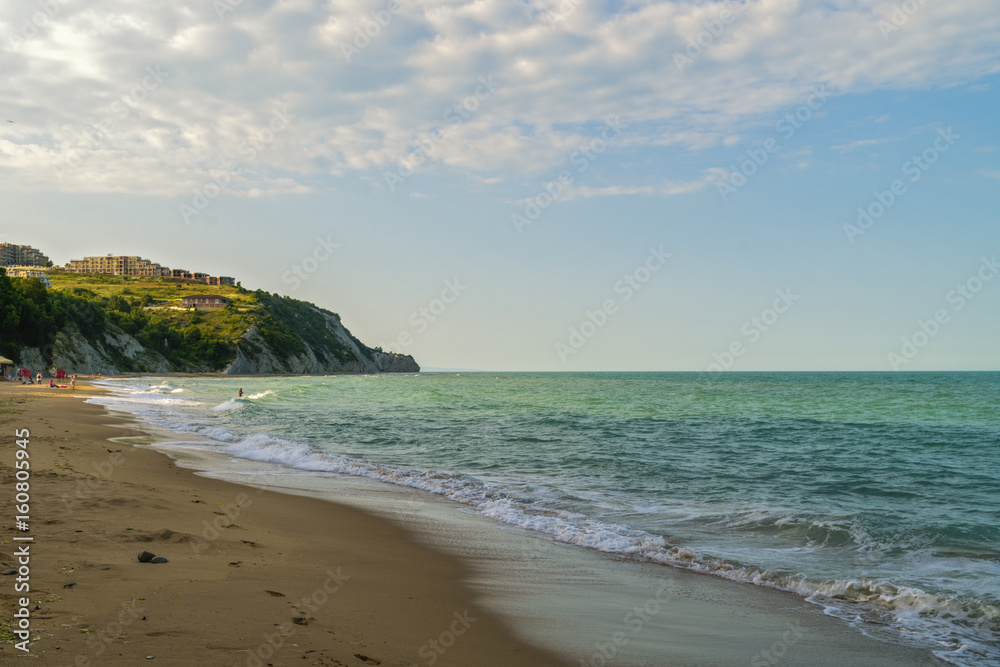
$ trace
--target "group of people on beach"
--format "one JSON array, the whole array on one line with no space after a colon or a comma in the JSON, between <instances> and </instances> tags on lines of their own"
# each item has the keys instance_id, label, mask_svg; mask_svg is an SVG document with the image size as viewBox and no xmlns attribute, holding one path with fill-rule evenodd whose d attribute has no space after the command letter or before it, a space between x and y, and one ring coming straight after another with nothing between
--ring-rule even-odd
<instances>
[{"instance_id":1,"label":"group of people on beach","mask_svg":"<svg viewBox=\"0 0 1000 667\"><path fill-rule=\"evenodd\" d=\"M38 372L34 379L34 381L30 375L26 376L19 376L21 385L42 385L42 373ZM70 377L69 385L56 385L54 379L50 379L49 388L68 388L75 391L77 375L75 374ZM12 374L5 375L7 381L13 381L17 378Z\"/></svg>"}]
</instances>

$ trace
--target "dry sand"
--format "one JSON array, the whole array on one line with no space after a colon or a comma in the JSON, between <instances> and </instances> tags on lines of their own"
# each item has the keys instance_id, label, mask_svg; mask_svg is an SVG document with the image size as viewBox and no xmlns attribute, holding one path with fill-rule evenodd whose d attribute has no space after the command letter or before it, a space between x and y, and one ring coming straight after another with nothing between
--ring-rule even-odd
<instances>
[{"instance_id":1,"label":"dry sand","mask_svg":"<svg viewBox=\"0 0 1000 667\"><path fill-rule=\"evenodd\" d=\"M16 536L30 535L31 655L16 649L9 639L19 594L13 590L17 575L1 577L0 664L77 665L401 665L549 666L567 664L555 655L517 640L495 613L485 611L463 582L468 574L459 560L421 545L403 528L358 510L312 498L273 493L201 477L175 466L159 452L107 439L146 435L81 398L99 391L80 381L76 392L0 382L0 527L0 571L18 568ZM30 431L30 533L20 533L14 528L16 428ZM136 557L142 549L167 557L168 564L140 563Z\"/></svg>"}]
</instances>

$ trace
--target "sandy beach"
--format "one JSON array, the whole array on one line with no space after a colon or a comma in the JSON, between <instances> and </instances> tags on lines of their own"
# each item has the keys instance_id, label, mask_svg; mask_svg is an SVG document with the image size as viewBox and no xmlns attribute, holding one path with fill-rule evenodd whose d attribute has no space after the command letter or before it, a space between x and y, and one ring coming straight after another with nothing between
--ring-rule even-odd
<instances>
[{"instance_id":1,"label":"sandy beach","mask_svg":"<svg viewBox=\"0 0 1000 667\"><path fill-rule=\"evenodd\" d=\"M20 595L13 590L17 575L4 576L0 590L4 610L0 663L50 665L134 665L139 663L175 665L559 665L559 657L517 641L499 618L478 606L471 591L461 584L466 574L459 560L418 545L405 530L358 510L318 500L269 492L204 478L174 466L166 455L107 439L146 436L99 407L84 403L83 397L98 391L81 381L76 392L0 383L0 472L3 476L3 533L0 562L3 572L18 568L15 536L30 535L30 655L16 649L11 640L11 616ZM15 429L28 429L31 468L30 533L14 531ZM136 557L143 549L168 558L167 564L140 563Z\"/></svg>"}]
</instances>

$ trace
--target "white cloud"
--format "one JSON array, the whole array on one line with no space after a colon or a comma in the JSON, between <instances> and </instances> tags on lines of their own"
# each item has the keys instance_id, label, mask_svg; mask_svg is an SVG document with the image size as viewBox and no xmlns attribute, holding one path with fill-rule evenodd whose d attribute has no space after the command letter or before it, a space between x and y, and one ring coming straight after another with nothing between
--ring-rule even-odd
<instances>
[{"instance_id":1,"label":"white cloud","mask_svg":"<svg viewBox=\"0 0 1000 667\"><path fill-rule=\"evenodd\" d=\"M649 185L615 185L599 187L580 185L567 185L556 199L560 201L570 201L576 199L585 199L601 197L633 195L666 197L695 193L725 177L728 172L720 168L712 168L704 171L701 178L696 180L682 181L667 180L657 184ZM526 199L515 203L520 206L528 203L531 199Z\"/></svg>"},{"instance_id":2,"label":"white cloud","mask_svg":"<svg viewBox=\"0 0 1000 667\"><path fill-rule=\"evenodd\" d=\"M679 182L675 181L668 181L656 186L613 186L598 188L583 186L570 190L565 199L598 197L602 196L639 195L668 197L683 194L689 194L702 190L711 180L703 179L704 180Z\"/></svg>"},{"instance_id":3,"label":"white cloud","mask_svg":"<svg viewBox=\"0 0 1000 667\"><path fill-rule=\"evenodd\" d=\"M874 146L894 140L893 138L889 137L887 138L857 140L838 144L831 146L831 150L841 153L849 152L859 148Z\"/></svg>"},{"instance_id":4,"label":"white cloud","mask_svg":"<svg viewBox=\"0 0 1000 667\"><path fill-rule=\"evenodd\" d=\"M32 25L30 5L0 4L0 64L7 77L0 98L14 124L0 125L0 169L6 188L187 195L232 160L241 165L227 190L241 194L308 191L317 176L387 170L437 129L445 136L426 163L470 171L483 183L510 173L543 172L560 164L610 113L626 116L630 127L620 146L680 146L694 151L737 142L741 131L800 101L810 86L823 83L835 94L953 85L1000 71L1000 57L994 47L1000 16L988 0L928 4L887 38L878 29L888 7L879 0L836 0L818 5L798 0L752 0L746 4L626 1L614 15L595 4L581 3L567 14L565 1L534 0L519 5L499 0L411 0L389 14L385 0L242 3L219 19L211 4L191 0L160 4L107 0L96 6L63 5L41 26ZM685 52L726 9L740 13L686 66L678 69L672 54ZM131 99L151 65L170 74L139 99ZM266 143L261 141L276 110L285 108L295 117ZM671 186L628 186L637 194L672 194ZM614 188L594 187L589 196L619 194ZM501 84L487 92L480 79L492 76ZM367 29L369 41L360 49L354 40ZM123 95L129 114L120 119ZM357 49L347 62L345 46Z\"/></svg>"}]
</instances>

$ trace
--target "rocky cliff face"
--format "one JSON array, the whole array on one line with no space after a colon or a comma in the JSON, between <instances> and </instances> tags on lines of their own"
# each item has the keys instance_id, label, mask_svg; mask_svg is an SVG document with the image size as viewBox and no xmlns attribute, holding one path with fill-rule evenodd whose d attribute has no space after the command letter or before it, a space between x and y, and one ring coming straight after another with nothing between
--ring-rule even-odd
<instances>
[{"instance_id":1,"label":"rocky cliff face","mask_svg":"<svg viewBox=\"0 0 1000 667\"><path fill-rule=\"evenodd\" d=\"M222 372L229 374L321 374L339 372L368 373L416 373L421 369L411 356L380 352L370 349L349 333L337 315L317 309L325 318L327 327L346 348L337 350L318 348L303 341L305 353L292 354L270 347L254 326L242 336L237 347L237 356ZM101 340L89 340L72 327L60 332L50 349L26 348L21 350L19 366L37 371L44 370L53 374L57 368L71 374L94 374L113 375L125 372L162 373L173 372L204 372L212 369L195 366L176 367L156 351L145 348L134 338L115 326L111 324ZM52 358L51 364L43 363L46 358Z\"/></svg>"},{"instance_id":2,"label":"rocky cliff face","mask_svg":"<svg viewBox=\"0 0 1000 667\"><path fill-rule=\"evenodd\" d=\"M410 373L420 372L419 366L411 356L380 352L370 349L353 336L344 326L337 315L324 311L319 311L324 315L327 327L349 351L347 359L333 351L308 345L304 354L293 355L273 348L264 341L255 326L244 334L239 343L237 357L223 372L229 374L319 374L335 372L370 373L385 373L389 372Z\"/></svg>"},{"instance_id":3,"label":"rocky cliff face","mask_svg":"<svg viewBox=\"0 0 1000 667\"><path fill-rule=\"evenodd\" d=\"M53 374L56 369L61 369L70 374L93 374L100 373L106 375L118 374L124 371L165 372L176 370L158 353L145 348L133 338L117 327L109 326L109 330L104 333L103 340L87 340L74 326L58 333L51 349L27 348L21 350L19 366L37 371L43 369ZM44 364L45 357L51 358L51 364Z\"/></svg>"}]
</instances>

